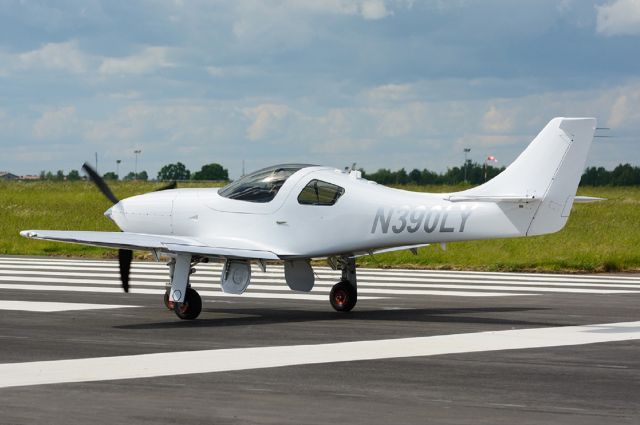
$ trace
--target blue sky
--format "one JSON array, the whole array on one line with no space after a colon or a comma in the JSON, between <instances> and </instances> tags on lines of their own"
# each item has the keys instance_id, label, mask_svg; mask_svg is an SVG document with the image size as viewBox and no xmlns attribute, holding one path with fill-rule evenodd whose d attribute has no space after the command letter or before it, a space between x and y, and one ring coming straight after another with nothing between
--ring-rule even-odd
<instances>
[{"instance_id":1,"label":"blue sky","mask_svg":"<svg viewBox=\"0 0 640 425\"><path fill-rule=\"evenodd\" d=\"M621 162L640 163L640 0L481 0L365 0L103 1L93 0L27 1L0 0L0 169L20 174L76 169L98 151L100 172L115 170L115 160L122 159L121 174L134 170L134 150L141 149L140 166L154 176L162 165L179 160L194 172L206 163L220 162L237 178L244 158L247 171L279 162L309 162L343 167L354 162L370 171L380 168L427 168L440 171L463 162L463 147L471 148L471 159L481 162L488 153L508 165L552 116L596 116L612 137L596 139L588 164L612 167Z\"/></svg>"}]
</instances>

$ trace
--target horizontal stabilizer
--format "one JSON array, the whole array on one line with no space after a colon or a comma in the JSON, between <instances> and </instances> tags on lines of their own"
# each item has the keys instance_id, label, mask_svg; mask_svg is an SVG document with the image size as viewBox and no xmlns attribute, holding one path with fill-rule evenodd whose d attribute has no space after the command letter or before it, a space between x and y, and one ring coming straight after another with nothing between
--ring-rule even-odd
<instances>
[{"instance_id":1,"label":"horizontal stabilizer","mask_svg":"<svg viewBox=\"0 0 640 425\"><path fill-rule=\"evenodd\" d=\"M604 198L586 196L575 196L574 199L574 203L590 203L604 201L608 199Z\"/></svg>"},{"instance_id":2,"label":"horizontal stabilizer","mask_svg":"<svg viewBox=\"0 0 640 425\"><path fill-rule=\"evenodd\" d=\"M524 203L535 201L540 200L534 196L526 195L502 195L504 196L496 195L471 195L461 196L452 195L443 199L453 202L501 202Z\"/></svg>"}]
</instances>

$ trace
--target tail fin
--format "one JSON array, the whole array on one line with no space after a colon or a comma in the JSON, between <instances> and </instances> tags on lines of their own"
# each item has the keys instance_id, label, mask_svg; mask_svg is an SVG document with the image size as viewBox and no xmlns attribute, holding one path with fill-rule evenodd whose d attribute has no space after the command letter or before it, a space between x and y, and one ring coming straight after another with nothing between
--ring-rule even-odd
<instances>
[{"instance_id":1,"label":"tail fin","mask_svg":"<svg viewBox=\"0 0 640 425\"><path fill-rule=\"evenodd\" d=\"M511 165L495 178L480 186L455 194L464 197L531 198L539 200L525 235L537 235L555 232L563 228L568 218L591 144L596 126L596 118L553 118Z\"/></svg>"}]
</instances>

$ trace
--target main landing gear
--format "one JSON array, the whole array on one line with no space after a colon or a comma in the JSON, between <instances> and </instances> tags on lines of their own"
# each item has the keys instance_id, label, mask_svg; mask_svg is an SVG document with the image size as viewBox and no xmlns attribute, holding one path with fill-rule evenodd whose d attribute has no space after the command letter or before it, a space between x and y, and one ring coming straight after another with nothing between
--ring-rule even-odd
<instances>
[{"instance_id":1,"label":"main landing gear","mask_svg":"<svg viewBox=\"0 0 640 425\"><path fill-rule=\"evenodd\" d=\"M355 259L354 258L342 257L333 262L330 260L332 267L335 263L335 268L340 268L342 272L342 277L341 281L334 285L331 290L329 298L331 305L336 311L343 312L349 312L354 308L357 302L357 285Z\"/></svg>"},{"instance_id":2,"label":"main landing gear","mask_svg":"<svg viewBox=\"0 0 640 425\"><path fill-rule=\"evenodd\" d=\"M202 308L202 300L197 291L192 288L189 283L190 274L196 273L194 267L199 261L192 262L192 256L179 255L175 258L169 262L171 281L171 287L167 289L164 295L164 304L168 310L173 311L180 319L187 320L193 320L197 318L201 312Z\"/></svg>"}]
</instances>

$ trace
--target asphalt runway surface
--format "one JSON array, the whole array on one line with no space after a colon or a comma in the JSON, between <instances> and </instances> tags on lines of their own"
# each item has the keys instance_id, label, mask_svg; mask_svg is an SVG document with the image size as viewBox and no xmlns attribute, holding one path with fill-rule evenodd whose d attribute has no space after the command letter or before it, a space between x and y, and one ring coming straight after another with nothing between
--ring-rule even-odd
<instances>
[{"instance_id":1,"label":"asphalt runway surface","mask_svg":"<svg viewBox=\"0 0 640 425\"><path fill-rule=\"evenodd\" d=\"M284 282L282 268L273 266L263 273L255 269L248 293L230 297L219 292L220 265L200 265L191 285L203 295L203 312L196 321L181 321L161 304L168 272L162 263L133 263L132 294L120 293L116 262L36 258L0 257L0 424L176 424L336 424L549 424L639 424L640 414L640 275L558 275L358 269L358 304L352 313L336 313L328 303L328 292L340 275L326 268L317 268L316 286L310 294L291 293Z\"/></svg>"}]
</instances>

